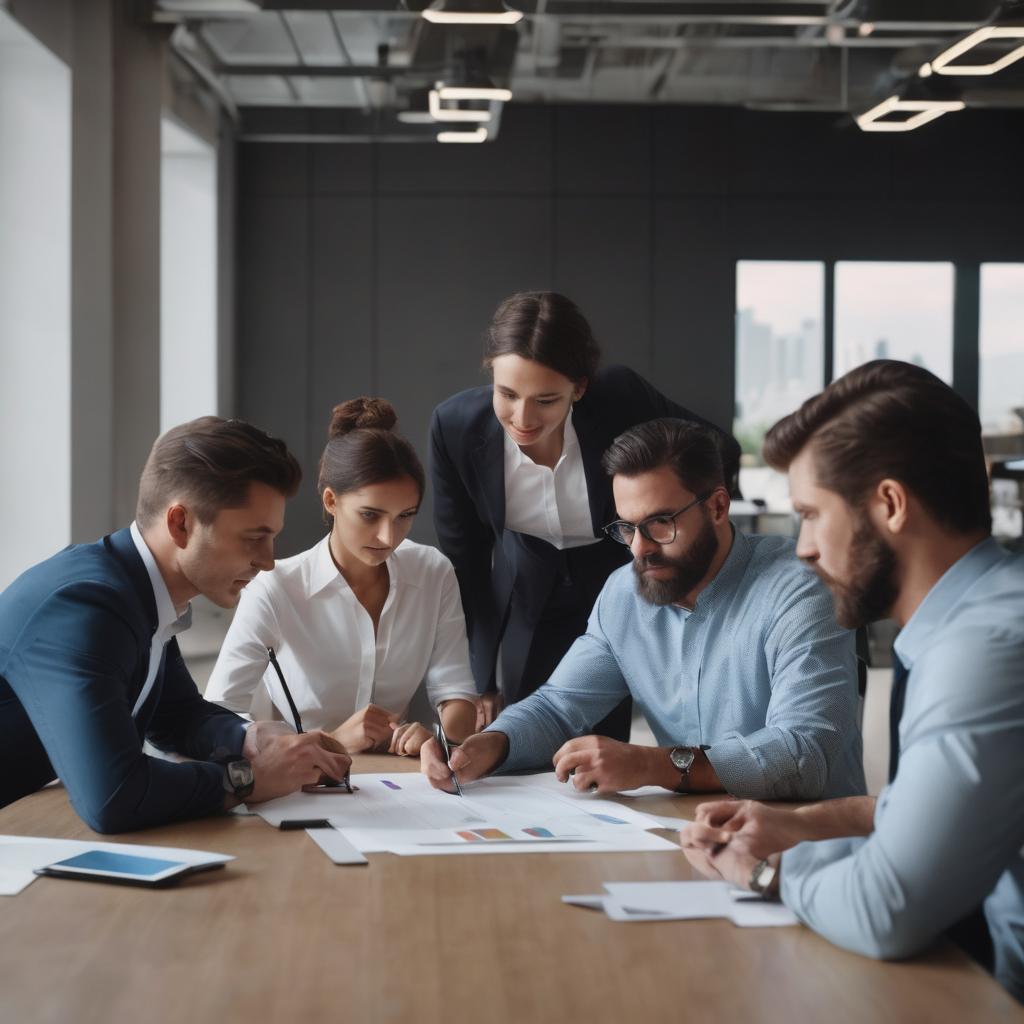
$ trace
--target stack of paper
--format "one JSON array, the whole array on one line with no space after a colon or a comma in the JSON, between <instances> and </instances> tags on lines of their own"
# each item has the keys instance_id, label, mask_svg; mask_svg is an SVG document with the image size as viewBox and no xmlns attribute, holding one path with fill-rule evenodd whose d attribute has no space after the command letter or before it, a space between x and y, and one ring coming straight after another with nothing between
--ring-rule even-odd
<instances>
[{"instance_id":1,"label":"stack of paper","mask_svg":"<svg viewBox=\"0 0 1024 1024\"><path fill-rule=\"evenodd\" d=\"M534 777L493 777L465 786L462 798L433 789L424 776L410 773L353 775L354 793L336 792L299 793L254 807L257 813L275 827L288 820L325 819L361 852L390 852L405 856L494 853L679 851L674 844L646 830L661 827L660 820L610 801L537 784Z\"/></svg>"},{"instance_id":2,"label":"stack of paper","mask_svg":"<svg viewBox=\"0 0 1024 1024\"><path fill-rule=\"evenodd\" d=\"M662 921L710 918L727 918L739 927L773 927L799 924L795 915L781 903L766 901L749 892L736 889L724 882L696 881L692 882L654 882L604 883L605 894L571 895L562 897L563 903L595 909L602 909L612 921Z\"/></svg>"}]
</instances>

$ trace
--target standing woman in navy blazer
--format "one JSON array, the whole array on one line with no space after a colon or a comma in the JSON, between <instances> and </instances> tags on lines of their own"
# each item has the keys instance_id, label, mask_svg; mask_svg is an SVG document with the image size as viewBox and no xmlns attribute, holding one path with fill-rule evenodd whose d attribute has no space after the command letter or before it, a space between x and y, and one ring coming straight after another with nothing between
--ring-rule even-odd
<instances>
[{"instance_id":1,"label":"standing woman in navy blazer","mask_svg":"<svg viewBox=\"0 0 1024 1024\"><path fill-rule=\"evenodd\" d=\"M611 486L600 465L603 452L617 435L640 422L667 416L707 423L668 399L637 373L622 365L598 369L599 349L586 319L571 300L554 292L523 292L501 303L489 328L485 365L492 371L493 385L473 388L452 396L435 408L430 429L431 472L434 489L434 523L441 548L455 566L466 617L473 675L482 699L478 728L494 719L502 704L518 701L542 685L585 626L595 600L610 573L629 560L629 550L607 537L601 527L615 518ZM631 722L628 700L593 731L627 741ZM740 449L734 438L722 432L723 456L727 479L735 485Z\"/></svg>"}]
</instances>

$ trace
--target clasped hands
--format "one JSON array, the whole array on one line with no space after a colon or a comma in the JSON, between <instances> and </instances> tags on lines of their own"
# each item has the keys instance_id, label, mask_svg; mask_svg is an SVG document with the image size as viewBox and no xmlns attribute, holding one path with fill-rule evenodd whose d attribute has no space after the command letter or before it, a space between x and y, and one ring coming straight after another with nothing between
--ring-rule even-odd
<instances>
[{"instance_id":1,"label":"clasped hands","mask_svg":"<svg viewBox=\"0 0 1024 1024\"><path fill-rule=\"evenodd\" d=\"M405 756L414 756L418 754L423 744L430 736L430 732L418 722L400 722L395 714L373 704L368 704L332 731L331 735L350 753L370 752L384 752Z\"/></svg>"},{"instance_id":2,"label":"clasped hands","mask_svg":"<svg viewBox=\"0 0 1024 1024\"><path fill-rule=\"evenodd\" d=\"M791 808L777 807L749 800L719 800L698 805L694 822L685 825L680 832L680 845L689 863L705 877L724 880L743 888L748 888L754 868L761 860L767 859L778 867L781 852L803 840L796 811Z\"/></svg>"}]
</instances>

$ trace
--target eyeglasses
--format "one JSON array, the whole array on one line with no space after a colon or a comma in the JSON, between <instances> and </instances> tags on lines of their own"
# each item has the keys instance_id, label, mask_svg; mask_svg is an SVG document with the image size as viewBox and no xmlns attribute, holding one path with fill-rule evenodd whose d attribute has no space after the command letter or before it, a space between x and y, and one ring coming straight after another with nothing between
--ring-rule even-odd
<instances>
[{"instance_id":1,"label":"eyeglasses","mask_svg":"<svg viewBox=\"0 0 1024 1024\"><path fill-rule=\"evenodd\" d=\"M676 519L690 509L706 500L715 491L712 489L694 500L672 515L657 515L648 517L639 523L635 524L620 520L612 522L602 529L612 539L628 546L632 544L637 529L645 539L662 546L670 544L676 539L677 533Z\"/></svg>"}]
</instances>

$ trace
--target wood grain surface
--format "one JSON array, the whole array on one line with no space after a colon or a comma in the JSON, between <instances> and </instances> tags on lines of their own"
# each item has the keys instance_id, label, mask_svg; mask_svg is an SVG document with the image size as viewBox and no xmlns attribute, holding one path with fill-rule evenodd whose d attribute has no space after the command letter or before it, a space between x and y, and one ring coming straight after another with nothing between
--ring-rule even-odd
<instances>
[{"instance_id":1,"label":"wood grain surface","mask_svg":"<svg viewBox=\"0 0 1024 1024\"><path fill-rule=\"evenodd\" d=\"M19 1024L141 1022L434 1022L670 1022L861 1022L1024 1021L1024 1010L978 968L947 944L912 962L881 964L838 950L805 928L740 929L725 921L613 923L597 912L561 905L562 894L599 892L604 881L679 880L693 877L682 856L674 853L576 854L410 857L371 853L368 866L335 867L303 832L277 832L258 818L223 816L125 835L123 841L199 848L238 856L225 870L197 876L170 890L149 890L40 878L18 897L0 897L0 1021ZM0 833L90 839L99 838L80 822L60 787L44 790L0 810ZM419 762L380 756L356 758L357 772L416 770ZM655 813L690 816L697 799L667 796L643 807Z\"/></svg>"}]
</instances>

